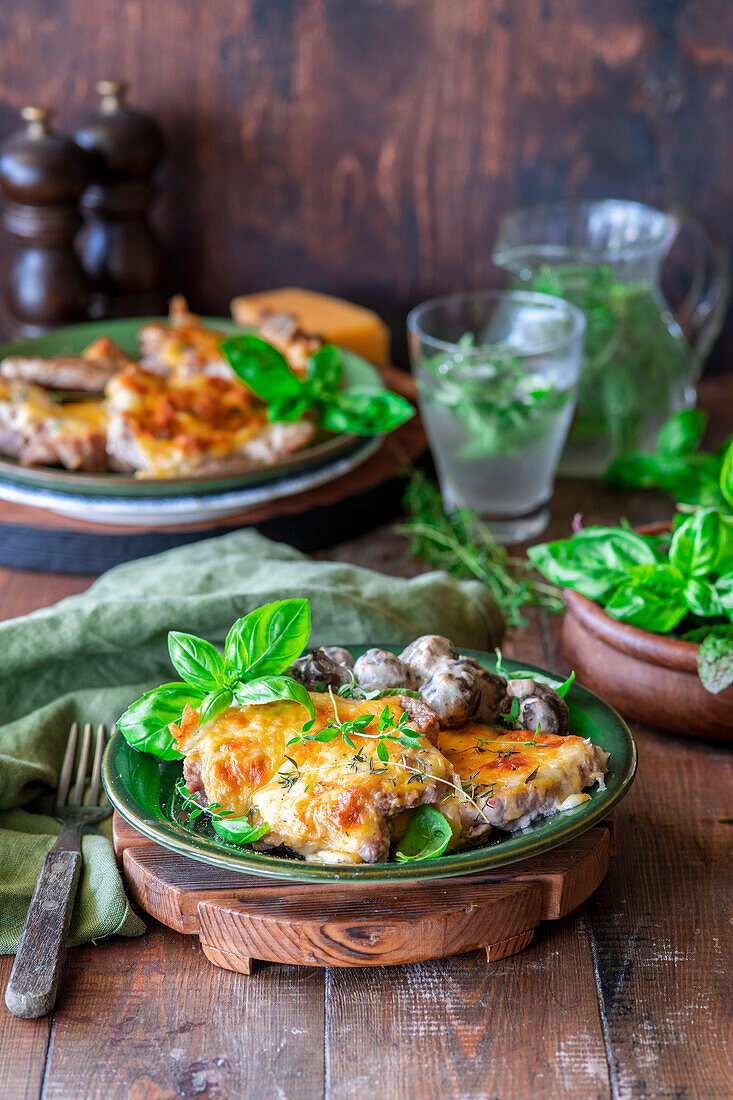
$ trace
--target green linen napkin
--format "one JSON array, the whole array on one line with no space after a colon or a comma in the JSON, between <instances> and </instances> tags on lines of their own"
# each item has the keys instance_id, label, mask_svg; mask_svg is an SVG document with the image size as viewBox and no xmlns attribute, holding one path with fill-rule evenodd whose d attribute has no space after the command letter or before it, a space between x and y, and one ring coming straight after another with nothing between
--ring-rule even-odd
<instances>
[{"instance_id":1,"label":"green linen napkin","mask_svg":"<svg viewBox=\"0 0 733 1100\"><path fill-rule=\"evenodd\" d=\"M341 563L311 561L289 546L273 543L252 531L243 530L116 567L98 579L88 591L30 615L0 623L0 713L4 718L0 730L0 954L15 951L40 865L59 827L48 815L51 789L56 785L68 728L73 720L112 723L130 702L152 686L171 678L166 639L170 628L191 632L221 645L232 622L261 604L277 599L306 595L310 601L313 626L310 645L363 643L403 645L422 633L443 633L465 648L492 648L500 642L504 624L495 602L480 582L460 582L442 573L426 573L409 581ZM84 868L69 941L76 944L118 933L136 936L145 928L127 904L105 825L83 838Z\"/></svg>"}]
</instances>

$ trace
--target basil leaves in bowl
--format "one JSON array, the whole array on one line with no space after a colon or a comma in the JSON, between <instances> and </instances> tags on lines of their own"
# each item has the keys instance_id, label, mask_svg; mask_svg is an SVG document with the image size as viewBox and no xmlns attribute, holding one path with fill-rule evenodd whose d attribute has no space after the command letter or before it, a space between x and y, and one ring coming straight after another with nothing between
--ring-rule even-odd
<instances>
[{"instance_id":1,"label":"basil leaves in bowl","mask_svg":"<svg viewBox=\"0 0 733 1100\"><path fill-rule=\"evenodd\" d=\"M702 508L690 515L679 514L673 523L653 525L634 531L627 527L589 527L575 533L571 538L531 547L528 554L539 572L565 589L567 612L563 628L564 652L583 683L600 693L627 716L687 736L733 739L733 518L716 508Z\"/></svg>"}]
</instances>

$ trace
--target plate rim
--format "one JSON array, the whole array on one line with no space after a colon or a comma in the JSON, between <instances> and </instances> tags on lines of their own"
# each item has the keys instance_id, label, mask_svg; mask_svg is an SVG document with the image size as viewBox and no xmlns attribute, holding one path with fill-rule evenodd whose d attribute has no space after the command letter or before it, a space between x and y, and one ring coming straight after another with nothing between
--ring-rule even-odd
<instances>
[{"instance_id":1,"label":"plate rim","mask_svg":"<svg viewBox=\"0 0 733 1100\"><path fill-rule=\"evenodd\" d=\"M378 435L365 437L349 433L325 438L310 446L286 456L277 464L260 467L252 466L230 475L189 475L172 478L137 479L133 475L110 472L73 471L45 465L25 467L12 458L0 455L0 478L15 484L41 491L55 492L69 497L119 499L161 500L168 496L201 495L263 485L328 463L356 448L360 439L383 437ZM50 338L68 338L72 343L103 334L104 328L140 327L148 323L169 321L167 315L141 317L111 318L55 328L44 335L0 344L0 359L15 354L32 354L34 346ZM203 322L213 328L224 328L226 336L252 331L229 318L200 315ZM373 375L374 383L386 388L377 368L358 354L344 349ZM299 457L310 461L299 462Z\"/></svg>"},{"instance_id":2,"label":"plate rim","mask_svg":"<svg viewBox=\"0 0 733 1100\"><path fill-rule=\"evenodd\" d=\"M531 835L523 834L528 843L521 845L522 835L508 836L507 841L519 841L519 853L505 848L498 853L489 847L472 848L430 861L349 865L308 863L286 857L278 857L243 850L243 854L231 855L213 842L176 829L171 823L153 821L130 812L124 797L130 797L112 763L121 742L132 752L138 751L127 744L119 730L115 730L105 750L102 766L102 776L105 789L112 805L128 823L149 839L178 854L224 870L295 882L370 882L393 883L457 877L468 874L507 867L559 846L587 831L606 817L628 792L634 780L638 764L638 753L634 737L622 716L599 696L581 685L573 683L568 695L586 697L595 707L599 707L612 719L625 742L627 763L613 790L597 793L609 796L586 804L590 809L574 818L569 816L565 825L554 831L550 837L532 839ZM539 666L503 657L503 664L509 671L528 670L558 679L556 674ZM464 654L493 662L495 658L485 651L466 649ZM356 650L368 646L352 644L349 648Z\"/></svg>"},{"instance_id":3,"label":"plate rim","mask_svg":"<svg viewBox=\"0 0 733 1100\"><path fill-rule=\"evenodd\" d=\"M362 465L375 455L382 445L382 436L364 437L361 444L321 465L301 469L279 479L227 490L154 498L83 496L23 485L0 478L0 499L74 518L82 518L87 522L123 527L138 526L166 527L247 513L262 507L267 503L294 497L336 480ZM85 511L83 518L78 515L83 507ZM193 512L198 518L191 519Z\"/></svg>"}]
</instances>

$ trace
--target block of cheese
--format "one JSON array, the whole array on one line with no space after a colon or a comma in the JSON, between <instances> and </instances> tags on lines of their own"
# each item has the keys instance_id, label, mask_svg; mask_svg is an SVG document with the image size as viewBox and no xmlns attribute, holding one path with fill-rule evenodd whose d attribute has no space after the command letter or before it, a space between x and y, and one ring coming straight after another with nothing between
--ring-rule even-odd
<instances>
[{"instance_id":1,"label":"block of cheese","mask_svg":"<svg viewBox=\"0 0 733 1100\"><path fill-rule=\"evenodd\" d=\"M281 288L237 297L231 303L231 312L236 323L248 326L257 326L264 316L274 314L289 314L294 316L303 331L321 336L325 342L337 344L353 351L378 367L389 364L389 329L374 312L336 297L298 288Z\"/></svg>"}]
</instances>

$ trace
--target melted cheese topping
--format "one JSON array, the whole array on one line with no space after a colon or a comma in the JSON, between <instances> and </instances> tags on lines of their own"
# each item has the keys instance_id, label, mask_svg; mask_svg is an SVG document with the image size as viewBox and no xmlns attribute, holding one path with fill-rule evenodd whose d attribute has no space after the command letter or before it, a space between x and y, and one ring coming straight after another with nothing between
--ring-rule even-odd
<instances>
[{"instance_id":1,"label":"melted cheese topping","mask_svg":"<svg viewBox=\"0 0 733 1100\"><path fill-rule=\"evenodd\" d=\"M403 713L397 696L372 701L335 699L339 720L346 723L366 713L375 716L363 736L352 735L353 749L339 736L328 742L312 740L334 718L334 703L328 694L311 693L316 717L305 739L299 739L307 712L292 701L230 709L198 730L196 711L188 711L180 728L171 727L186 758L185 773L189 785L204 792L209 803L219 803L237 817L248 817L253 824L268 822L271 831L260 841L263 847L287 846L316 862L374 862L388 859L391 840L402 834L415 807L424 803L435 803L453 826L453 847L465 839L484 836L495 826L510 830L584 799L582 788L602 778L608 754L577 736L534 735L531 731L498 731L477 723L439 732L437 748L421 737L421 748L407 748L388 740L389 759L383 763L376 754L377 719L386 704L397 719Z\"/></svg>"},{"instance_id":2,"label":"melted cheese topping","mask_svg":"<svg viewBox=\"0 0 733 1100\"><path fill-rule=\"evenodd\" d=\"M241 382L199 374L188 378L162 377L134 366L126 369L111 380L107 388L111 412L123 416L145 462L145 472L154 477L174 473L191 460L203 455L214 458L238 453L246 443L263 430L267 423L265 407Z\"/></svg>"},{"instance_id":3,"label":"melted cheese topping","mask_svg":"<svg viewBox=\"0 0 733 1100\"><path fill-rule=\"evenodd\" d=\"M106 414L103 400L93 399L63 404L53 400L44 389L34 384L18 380L0 380L0 402L7 403L5 420L17 430L28 433L43 427L49 436L62 432L68 437L77 434L87 434L91 430L104 431L106 426Z\"/></svg>"},{"instance_id":4,"label":"melted cheese topping","mask_svg":"<svg viewBox=\"0 0 733 1100\"><path fill-rule=\"evenodd\" d=\"M455 768L465 788L475 801L474 812L463 812L464 824L469 835L479 835L491 826L514 829L523 827L533 820L587 800L588 796L581 793L585 787L602 780L608 757L607 753L582 738L572 735L563 737L526 731L493 730L483 725L471 723L458 730L441 730L438 737L438 747Z\"/></svg>"},{"instance_id":5,"label":"melted cheese topping","mask_svg":"<svg viewBox=\"0 0 733 1100\"><path fill-rule=\"evenodd\" d=\"M426 802L443 802L457 779L447 759L423 738L420 748L405 748L388 740L389 760L383 763L376 754L376 738L352 735L353 749L340 736L328 743L309 740L286 743L299 734L308 714L292 701L229 709L196 732L184 732L178 746L186 755L186 775L199 774L209 802L218 802L238 816L250 814L253 821L266 821L272 828L261 844L272 847L285 844L310 860L322 862L372 862L388 859L392 819L403 811ZM339 719L345 723L367 712L376 718L365 733L378 732L378 716L387 704L397 719L403 712L396 696L372 701L336 699ZM311 693L317 717L307 734L312 738L334 718L333 702L328 694ZM445 812L458 820L449 804Z\"/></svg>"},{"instance_id":6,"label":"melted cheese topping","mask_svg":"<svg viewBox=\"0 0 733 1100\"><path fill-rule=\"evenodd\" d=\"M165 367L174 375L180 371L186 371L190 368L192 355L197 366L201 368L212 362L225 362L219 346L225 336L202 325L195 316L190 322L173 327L152 323L145 327L145 338L149 349L154 347L154 352L161 365Z\"/></svg>"}]
</instances>

